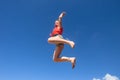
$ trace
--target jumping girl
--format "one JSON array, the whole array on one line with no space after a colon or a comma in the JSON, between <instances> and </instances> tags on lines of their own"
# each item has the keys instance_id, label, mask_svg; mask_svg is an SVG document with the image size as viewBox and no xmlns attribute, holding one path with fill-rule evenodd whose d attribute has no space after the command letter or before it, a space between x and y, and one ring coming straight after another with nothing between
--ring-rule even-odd
<instances>
[{"instance_id":1,"label":"jumping girl","mask_svg":"<svg viewBox=\"0 0 120 80\"><path fill-rule=\"evenodd\" d=\"M63 12L59 15L58 20L55 21L55 25L53 30L52 33L51 32L49 39L48 37L48 42L54 44L56 44L56 49L54 50L53 59L55 62L67 62L65 61L70 62L71 62L72 66L73 69L75 66L76 58L74 57L64 57L66 56L60 57L60 55L64 47L64 44L66 44L70 45L71 48L74 48L75 44L73 41L67 40L62 37L63 30L62 23L62 19L65 14L65 12Z\"/></svg>"}]
</instances>

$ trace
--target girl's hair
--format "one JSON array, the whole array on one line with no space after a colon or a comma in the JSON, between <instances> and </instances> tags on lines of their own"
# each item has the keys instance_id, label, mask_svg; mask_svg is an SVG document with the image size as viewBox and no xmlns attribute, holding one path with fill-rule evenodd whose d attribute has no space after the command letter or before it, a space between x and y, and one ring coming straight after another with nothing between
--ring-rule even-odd
<instances>
[{"instance_id":1,"label":"girl's hair","mask_svg":"<svg viewBox=\"0 0 120 80\"><path fill-rule=\"evenodd\" d=\"M59 21L60 23L62 22L58 19L55 21Z\"/></svg>"},{"instance_id":2,"label":"girl's hair","mask_svg":"<svg viewBox=\"0 0 120 80\"><path fill-rule=\"evenodd\" d=\"M59 21L59 19L55 20L58 21Z\"/></svg>"}]
</instances>

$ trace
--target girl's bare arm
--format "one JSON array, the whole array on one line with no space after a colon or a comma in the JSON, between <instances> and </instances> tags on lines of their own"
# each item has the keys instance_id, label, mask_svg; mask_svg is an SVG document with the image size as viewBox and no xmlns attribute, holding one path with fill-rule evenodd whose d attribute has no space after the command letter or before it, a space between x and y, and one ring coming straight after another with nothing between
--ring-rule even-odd
<instances>
[{"instance_id":1,"label":"girl's bare arm","mask_svg":"<svg viewBox=\"0 0 120 80\"><path fill-rule=\"evenodd\" d=\"M65 14L65 12L63 12L59 15L58 19L61 23L62 21L62 19Z\"/></svg>"}]
</instances>

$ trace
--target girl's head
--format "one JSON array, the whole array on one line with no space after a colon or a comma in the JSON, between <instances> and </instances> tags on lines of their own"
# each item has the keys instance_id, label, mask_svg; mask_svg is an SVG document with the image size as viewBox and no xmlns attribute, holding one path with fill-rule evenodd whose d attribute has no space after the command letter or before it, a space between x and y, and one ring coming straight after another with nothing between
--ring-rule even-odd
<instances>
[{"instance_id":1,"label":"girl's head","mask_svg":"<svg viewBox=\"0 0 120 80\"><path fill-rule=\"evenodd\" d=\"M59 20L56 20L55 23L55 25L59 25L60 27L61 23Z\"/></svg>"}]
</instances>

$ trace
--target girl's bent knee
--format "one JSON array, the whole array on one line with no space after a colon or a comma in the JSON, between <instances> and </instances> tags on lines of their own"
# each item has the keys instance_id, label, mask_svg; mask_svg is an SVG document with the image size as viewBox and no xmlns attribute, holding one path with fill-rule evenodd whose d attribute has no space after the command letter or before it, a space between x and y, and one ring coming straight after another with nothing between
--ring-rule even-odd
<instances>
[{"instance_id":1,"label":"girl's bent knee","mask_svg":"<svg viewBox=\"0 0 120 80\"><path fill-rule=\"evenodd\" d=\"M50 43L54 41L50 38L48 38L48 42Z\"/></svg>"},{"instance_id":2,"label":"girl's bent knee","mask_svg":"<svg viewBox=\"0 0 120 80\"><path fill-rule=\"evenodd\" d=\"M58 62L58 59L57 58L53 58L54 63L55 62Z\"/></svg>"},{"instance_id":3,"label":"girl's bent knee","mask_svg":"<svg viewBox=\"0 0 120 80\"><path fill-rule=\"evenodd\" d=\"M52 39L48 38L48 42L52 41L50 40Z\"/></svg>"}]
</instances>

